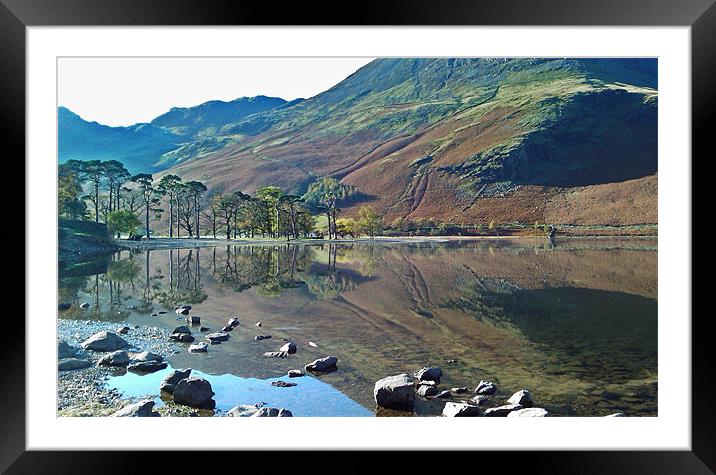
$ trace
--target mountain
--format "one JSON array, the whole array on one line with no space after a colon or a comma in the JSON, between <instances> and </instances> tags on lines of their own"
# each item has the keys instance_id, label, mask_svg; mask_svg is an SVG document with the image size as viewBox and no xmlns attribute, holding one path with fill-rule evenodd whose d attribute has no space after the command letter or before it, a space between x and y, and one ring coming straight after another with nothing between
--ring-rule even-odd
<instances>
[{"instance_id":1,"label":"mountain","mask_svg":"<svg viewBox=\"0 0 716 475\"><path fill-rule=\"evenodd\" d=\"M200 179L217 191L240 189L250 193L263 184L274 184L301 194L318 176L332 176L357 189L364 201L344 205L348 215L365 202L375 207L389 222L397 218L432 218L462 222L542 222L576 224L656 224L657 156L657 59L448 59L422 58L418 59L379 59L371 62L329 90L297 104L252 115L222 128L219 135L237 140L196 160L190 158L168 170L187 179Z\"/></svg>"},{"instance_id":2,"label":"mountain","mask_svg":"<svg viewBox=\"0 0 716 475\"><path fill-rule=\"evenodd\" d=\"M193 107L173 109L149 122L125 127L112 127L85 120L65 107L58 107L58 150L60 164L72 159L87 160L106 160L115 159L121 162L133 173L159 171L189 158L196 158L235 142L237 138L229 136L220 136L219 132L225 125L239 121L253 114L294 104L301 100L289 102L279 98L259 96L248 98L240 98L229 102L211 101Z\"/></svg>"}]
</instances>

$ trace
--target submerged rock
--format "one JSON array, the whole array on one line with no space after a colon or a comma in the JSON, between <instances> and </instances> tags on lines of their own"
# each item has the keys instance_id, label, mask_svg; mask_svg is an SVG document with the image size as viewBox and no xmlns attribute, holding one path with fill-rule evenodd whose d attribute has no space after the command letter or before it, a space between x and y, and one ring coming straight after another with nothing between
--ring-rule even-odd
<instances>
[{"instance_id":1,"label":"submerged rock","mask_svg":"<svg viewBox=\"0 0 716 475\"><path fill-rule=\"evenodd\" d=\"M507 401L508 404L519 405L526 407L533 407L533 402L531 394L528 390L520 390L512 395Z\"/></svg>"},{"instance_id":2,"label":"submerged rock","mask_svg":"<svg viewBox=\"0 0 716 475\"><path fill-rule=\"evenodd\" d=\"M374 398L377 405L381 407L389 409L408 410L412 410L415 402L415 395L413 379L408 374L404 373L398 375L386 377L376 382L374 388Z\"/></svg>"},{"instance_id":3,"label":"submerged rock","mask_svg":"<svg viewBox=\"0 0 716 475\"><path fill-rule=\"evenodd\" d=\"M205 342L198 342L200 343L193 344L189 346L188 351L190 353L208 352L208 344Z\"/></svg>"},{"instance_id":4,"label":"submerged rock","mask_svg":"<svg viewBox=\"0 0 716 475\"><path fill-rule=\"evenodd\" d=\"M132 404L131 404L112 414L111 417L160 417L160 413L153 411L154 401L149 399Z\"/></svg>"},{"instance_id":5,"label":"submerged rock","mask_svg":"<svg viewBox=\"0 0 716 475\"><path fill-rule=\"evenodd\" d=\"M130 364L127 368L129 371L143 373L150 373L158 371L167 368L167 362L152 361L142 361Z\"/></svg>"},{"instance_id":6,"label":"submerged rock","mask_svg":"<svg viewBox=\"0 0 716 475\"><path fill-rule=\"evenodd\" d=\"M64 311L68 310L71 306L71 303L59 303L58 306L58 310L60 311Z\"/></svg>"},{"instance_id":7,"label":"submerged rock","mask_svg":"<svg viewBox=\"0 0 716 475\"><path fill-rule=\"evenodd\" d=\"M546 409L540 408L526 408L518 410L512 411L506 415L508 417L549 417L550 415Z\"/></svg>"},{"instance_id":8,"label":"submerged rock","mask_svg":"<svg viewBox=\"0 0 716 475\"><path fill-rule=\"evenodd\" d=\"M314 360L313 362L306 365L304 369L307 371L311 371L318 372L330 370L336 368L337 364L338 358L334 356L329 356Z\"/></svg>"},{"instance_id":9,"label":"submerged rock","mask_svg":"<svg viewBox=\"0 0 716 475\"><path fill-rule=\"evenodd\" d=\"M86 349L98 352L109 352L123 349L129 346L127 342L116 334L112 332L102 331L93 335L82 343L81 346Z\"/></svg>"},{"instance_id":10,"label":"submerged rock","mask_svg":"<svg viewBox=\"0 0 716 475\"><path fill-rule=\"evenodd\" d=\"M491 395L495 393L497 389L497 387L494 382L481 380L477 386L474 392L479 395Z\"/></svg>"},{"instance_id":11,"label":"submerged rock","mask_svg":"<svg viewBox=\"0 0 716 475\"><path fill-rule=\"evenodd\" d=\"M297 345L293 342L289 342L287 343L281 347L279 351L287 352L289 354L295 354L297 350Z\"/></svg>"},{"instance_id":12,"label":"submerged rock","mask_svg":"<svg viewBox=\"0 0 716 475\"><path fill-rule=\"evenodd\" d=\"M172 332L172 334L191 334L191 331L189 327L185 325L183 325L176 327Z\"/></svg>"},{"instance_id":13,"label":"submerged rock","mask_svg":"<svg viewBox=\"0 0 716 475\"><path fill-rule=\"evenodd\" d=\"M200 378L191 377L181 380L177 383L173 393L175 403L198 408L213 408L216 402L212 399L215 394L212 390L211 385L207 380Z\"/></svg>"},{"instance_id":14,"label":"submerged rock","mask_svg":"<svg viewBox=\"0 0 716 475\"><path fill-rule=\"evenodd\" d=\"M279 380L280 381L274 381L270 384L273 386L278 387L292 387L297 385L296 383L292 383Z\"/></svg>"},{"instance_id":15,"label":"submerged rock","mask_svg":"<svg viewBox=\"0 0 716 475\"><path fill-rule=\"evenodd\" d=\"M58 370L63 371L83 369L92 366L91 362L87 360L74 358L67 358L59 361L58 364Z\"/></svg>"},{"instance_id":16,"label":"submerged rock","mask_svg":"<svg viewBox=\"0 0 716 475\"><path fill-rule=\"evenodd\" d=\"M466 403L447 402L443 410L442 415L448 417L475 417L480 416L480 411L478 406Z\"/></svg>"},{"instance_id":17,"label":"submerged rock","mask_svg":"<svg viewBox=\"0 0 716 475\"><path fill-rule=\"evenodd\" d=\"M511 404L488 409L485 411L484 416L489 417L506 417L510 412L519 410L525 408L521 405L517 405Z\"/></svg>"},{"instance_id":18,"label":"submerged rock","mask_svg":"<svg viewBox=\"0 0 716 475\"><path fill-rule=\"evenodd\" d=\"M442 376L442 370L437 367L425 367L415 372L415 376L418 380L423 381L434 381L437 383L439 383Z\"/></svg>"},{"instance_id":19,"label":"submerged rock","mask_svg":"<svg viewBox=\"0 0 716 475\"><path fill-rule=\"evenodd\" d=\"M103 357L96 363L100 366L127 366L130 361L129 355L125 351L121 350L117 350Z\"/></svg>"},{"instance_id":20,"label":"submerged rock","mask_svg":"<svg viewBox=\"0 0 716 475\"><path fill-rule=\"evenodd\" d=\"M160 390L168 392L173 393L176 386L180 381L189 377L191 373L192 369L188 368L189 369L176 369L169 373L161 383Z\"/></svg>"},{"instance_id":21,"label":"submerged rock","mask_svg":"<svg viewBox=\"0 0 716 475\"><path fill-rule=\"evenodd\" d=\"M215 342L219 342L226 341L229 339L229 334L224 332L217 332L205 335L206 339L213 343Z\"/></svg>"}]
</instances>

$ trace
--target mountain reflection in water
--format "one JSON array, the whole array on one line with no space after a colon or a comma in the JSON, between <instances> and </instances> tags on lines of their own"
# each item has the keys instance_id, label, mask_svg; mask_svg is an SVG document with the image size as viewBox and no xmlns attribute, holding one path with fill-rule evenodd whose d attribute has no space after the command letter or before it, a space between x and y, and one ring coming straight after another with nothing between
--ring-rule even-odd
<instances>
[{"instance_id":1,"label":"mountain reflection in water","mask_svg":"<svg viewBox=\"0 0 716 475\"><path fill-rule=\"evenodd\" d=\"M209 374L264 379L275 378L329 353L340 357L339 370L319 378L372 412L374 405L372 391L375 380L433 364L444 368L443 387L474 386L482 379L492 379L500 389L495 397L501 400L520 389L528 388L538 404L556 415L602 416L618 411L630 415L657 415L657 253L655 240L577 240L550 245L538 240L489 240L436 243L358 243L303 245L247 245L116 253L90 268L93 275L85 275L77 268L61 270L59 302L94 302L90 311L71 306L60 318L94 319L173 328L178 323L172 309L176 304L191 304L202 324L217 330L234 315L243 322L226 343L211 346L208 355L191 355L182 351L169 359L173 367L191 367ZM286 360L262 357L263 352L277 350L283 337L296 342L300 351ZM273 335L272 340L253 341L258 333ZM170 313L151 316L164 308ZM308 341L317 342L318 348L307 346ZM260 333L253 323L262 321Z\"/></svg>"}]
</instances>

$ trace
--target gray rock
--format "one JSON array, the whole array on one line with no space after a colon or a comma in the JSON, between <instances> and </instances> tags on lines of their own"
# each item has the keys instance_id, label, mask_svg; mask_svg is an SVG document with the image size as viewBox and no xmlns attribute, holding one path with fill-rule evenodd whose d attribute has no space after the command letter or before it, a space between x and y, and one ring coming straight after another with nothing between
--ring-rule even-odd
<instances>
[{"instance_id":1,"label":"gray rock","mask_svg":"<svg viewBox=\"0 0 716 475\"><path fill-rule=\"evenodd\" d=\"M520 390L512 395L507 401L508 404L519 405L526 407L533 407L533 401L530 392L527 390Z\"/></svg>"},{"instance_id":2,"label":"gray rock","mask_svg":"<svg viewBox=\"0 0 716 475\"><path fill-rule=\"evenodd\" d=\"M280 381L273 381L271 384L272 386L285 388L288 387L292 387L297 385L296 383L292 383L279 380Z\"/></svg>"},{"instance_id":3,"label":"gray rock","mask_svg":"<svg viewBox=\"0 0 716 475\"><path fill-rule=\"evenodd\" d=\"M208 352L208 344L205 342L198 342L200 343L193 344L189 346L188 351L190 353Z\"/></svg>"},{"instance_id":4,"label":"gray rock","mask_svg":"<svg viewBox=\"0 0 716 475\"><path fill-rule=\"evenodd\" d=\"M469 401L473 404L480 406L484 405L490 400L489 396L485 395L478 395L474 397Z\"/></svg>"},{"instance_id":5,"label":"gray rock","mask_svg":"<svg viewBox=\"0 0 716 475\"><path fill-rule=\"evenodd\" d=\"M261 322L257 322L255 325L257 326L255 327L261 327L262 325L262 323Z\"/></svg>"},{"instance_id":6,"label":"gray rock","mask_svg":"<svg viewBox=\"0 0 716 475\"><path fill-rule=\"evenodd\" d=\"M272 338L271 335L258 335L254 337L255 342L256 341L259 341L267 339L271 339Z\"/></svg>"},{"instance_id":7,"label":"gray rock","mask_svg":"<svg viewBox=\"0 0 716 475\"><path fill-rule=\"evenodd\" d=\"M91 362L87 360L74 358L67 358L59 361L58 364L58 370L63 371L83 369L92 366Z\"/></svg>"},{"instance_id":8,"label":"gray rock","mask_svg":"<svg viewBox=\"0 0 716 475\"><path fill-rule=\"evenodd\" d=\"M200 332L205 332L210 330L210 328L208 327L201 326L200 328Z\"/></svg>"},{"instance_id":9,"label":"gray rock","mask_svg":"<svg viewBox=\"0 0 716 475\"><path fill-rule=\"evenodd\" d=\"M58 306L58 310L60 311L64 311L68 310L71 306L71 303L59 303Z\"/></svg>"},{"instance_id":10,"label":"gray rock","mask_svg":"<svg viewBox=\"0 0 716 475\"><path fill-rule=\"evenodd\" d=\"M548 417L551 415L545 409L541 408L526 408L518 410L512 411L508 413L507 417Z\"/></svg>"},{"instance_id":11,"label":"gray rock","mask_svg":"<svg viewBox=\"0 0 716 475\"><path fill-rule=\"evenodd\" d=\"M244 417L253 415L258 409L255 405L242 405L240 404L227 411L227 417Z\"/></svg>"},{"instance_id":12,"label":"gray rock","mask_svg":"<svg viewBox=\"0 0 716 475\"><path fill-rule=\"evenodd\" d=\"M266 352L262 355L266 357L279 358L285 358L289 355L288 354L287 352L277 351L273 351L275 352Z\"/></svg>"},{"instance_id":13,"label":"gray rock","mask_svg":"<svg viewBox=\"0 0 716 475\"><path fill-rule=\"evenodd\" d=\"M330 370L336 367L338 359L336 356L329 356L314 360L313 362L306 365L304 369L307 371L312 371L317 372Z\"/></svg>"},{"instance_id":14,"label":"gray rock","mask_svg":"<svg viewBox=\"0 0 716 475\"><path fill-rule=\"evenodd\" d=\"M130 345L122 338L113 332L102 331L93 335L81 344L82 347L89 350L99 352L109 352L124 349Z\"/></svg>"},{"instance_id":15,"label":"gray rock","mask_svg":"<svg viewBox=\"0 0 716 475\"><path fill-rule=\"evenodd\" d=\"M470 390L466 387L455 387L457 388L452 388L449 390L453 393L458 394L462 394L467 392Z\"/></svg>"},{"instance_id":16,"label":"gray rock","mask_svg":"<svg viewBox=\"0 0 716 475\"><path fill-rule=\"evenodd\" d=\"M282 408L280 409L268 407L263 407L251 415L251 417L292 417L293 415L291 411Z\"/></svg>"},{"instance_id":17,"label":"gray rock","mask_svg":"<svg viewBox=\"0 0 716 475\"><path fill-rule=\"evenodd\" d=\"M495 393L497 389L497 387L494 382L481 380L475 389L475 393L481 395L491 395Z\"/></svg>"},{"instance_id":18,"label":"gray rock","mask_svg":"<svg viewBox=\"0 0 716 475\"><path fill-rule=\"evenodd\" d=\"M205 335L205 338L211 342L218 342L227 341L229 338L229 334L224 332L216 332L209 334Z\"/></svg>"},{"instance_id":19,"label":"gray rock","mask_svg":"<svg viewBox=\"0 0 716 475\"><path fill-rule=\"evenodd\" d=\"M184 325L177 327L172 331L172 334L191 334L191 331L188 326Z\"/></svg>"},{"instance_id":20,"label":"gray rock","mask_svg":"<svg viewBox=\"0 0 716 475\"><path fill-rule=\"evenodd\" d=\"M63 340L58 343L58 359L71 358L75 358L79 356L83 353L81 349L77 347L73 347Z\"/></svg>"},{"instance_id":21,"label":"gray rock","mask_svg":"<svg viewBox=\"0 0 716 475\"><path fill-rule=\"evenodd\" d=\"M126 351L121 350L117 350L103 357L96 363L100 366L128 366L130 359Z\"/></svg>"},{"instance_id":22,"label":"gray rock","mask_svg":"<svg viewBox=\"0 0 716 475\"><path fill-rule=\"evenodd\" d=\"M437 398L445 399L450 398L451 398L452 395L450 390L443 390L434 396Z\"/></svg>"},{"instance_id":23,"label":"gray rock","mask_svg":"<svg viewBox=\"0 0 716 475\"><path fill-rule=\"evenodd\" d=\"M190 343L194 341L195 341L195 337L191 335L183 333L175 333L171 335L170 335L169 339L175 341L186 343Z\"/></svg>"},{"instance_id":24,"label":"gray rock","mask_svg":"<svg viewBox=\"0 0 716 475\"><path fill-rule=\"evenodd\" d=\"M433 386L427 385L420 385L417 390L417 395L424 397L434 396L438 394L438 389Z\"/></svg>"},{"instance_id":25,"label":"gray rock","mask_svg":"<svg viewBox=\"0 0 716 475\"><path fill-rule=\"evenodd\" d=\"M191 377L181 380L177 383L173 393L175 403L198 408L214 408L215 402L212 398L215 394L212 390L211 385L207 380L200 378Z\"/></svg>"},{"instance_id":26,"label":"gray rock","mask_svg":"<svg viewBox=\"0 0 716 475\"><path fill-rule=\"evenodd\" d=\"M295 354L297 350L297 345L293 342L288 342L280 348L280 351L283 351L288 353L289 354Z\"/></svg>"},{"instance_id":27,"label":"gray rock","mask_svg":"<svg viewBox=\"0 0 716 475\"><path fill-rule=\"evenodd\" d=\"M88 309L90 308L90 304L88 302L84 302L80 304L80 308L83 309Z\"/></svg>"},{"instance_id":28,"label":"gray rock","mask_svg":"<svg viewBox=\"0 0 716 475\"><path fill-rule=\"evenodd\" d=\"M493 408L487 409L484 414L484 416L489 417L505 417L511 412L525 408L521 405L510 405L505 405Z\"/></svg>"},{"instance_id":29,"label":"gray rock","mask_svg":"<svg viewBox=\"0 0 716 475\"><path fill-rule=\"evenodd\" d=\"M444 407L442 412L443 416L450 417L475 417L480 416L480 411L478 406L466 403L447 402Z\"/></svg>"},{"instance_id":30,"label":"gray rock","mask_svg":"<svg viewBox=\"0 0 716 475\"><path fill-rule=\"evenodd\" d=\"M302 377L304 376L304 373L302 371L298 370L289 370L287 374L289 378Z\"/></svg>"},{"instance_id":31,"label":"gray rock","mask_svg":"<svg viewBox=\"0 0 716 475\"><path fill-rule=\"evenodd\" d=\"M129 405L111 415L111 417L160 417L159 413L153 410L154 404L155 404L153 400L145 400Z\"/></svg>"},{"instance_id":32,"label":"gray rock","mask_svg":"<svg viewBox=\"0 0 716 475\"><path fill-rule=\"evenodd\" d=\"M234 327L236 327L240 325L240 323L239 319L234 317L234 318L229 319L228 324Z\"/></svg>"},{"instance_id":33,"label":"gray rock","mask_svg":"<svg viewBox=\"0 0 716 475\"><path fill-rule=\"evenodd\" d=\"M221 330L223 332L229 332L233 331L234 327L230 325L226 325L228 326L224 326Z\"/></svg>"},{"instance_id":34,"label":"gray rock","mask_svg":"<svg viewBox=\"0 0 716 475\"><path fill-rule=\"evenodd\" d=\"M161 390L166 392L173 393L176 386L180 381L189 377L191 373L192 369L188 368L189 369L178 369L174 370L168 374L162 382L160 388Z\"/></svg>"},{"instance_id":35,"label":"gray rock","mask_svg":"<svg viewBox=\"0 0 716 475\"><path fill-rule=\"evenodd\" d=\"M137 362L156 361L160 362L163 361L163 357L157 354L147 351L137 353L132 356L130 360L134 363Z\"/></svg>"},{"instance_id":36,"label":"gray rock","mask_svg":"<svg viewBox=\"0 0 716 475\"><path fill-rule=\"evenodd\" d=\"M413 380L408 374L404 373L398 375L386 377L376 382L374 388L374 398L377 405L384 408L403 410L412 410L415 402L415 393Z\"/></svg>"},{"instance_id":37,"label":"gray rock","mask_svg":"<svg viewBox=\"0 0 716 475\"><path fill-rule=\"evenodd\" d=\"M127 334L130 330L130 329L127 325L116 330L118 334Z\"/></svg>"},{"instance_id":38,"label":"gray rock","mask_svg":"<svg viewBox=\"0 0 716 475\"><path fill-rule=\"evenodd\" d=\"M201 321L200 317L198 316L191 316L186 319L188 324L195 325L200 325Z\"/></svg>"},{"instance_id":39,"label":"gray rock","mask_svg":"<svg viewBox=\"0 0 716 475\"><path fill-rule=\"evenodd\" d=\"M158 371L164 369L168 366L166 362L152 361L142 361L134 363L128 365L127 368L129 371L141 373L150 373Z\"/></svg>"},{"instance_id":40,"label":"gray rock","mask_svg":"<svg viewBox=\"0 0 716 475\"><path fill-rule=\"evenodd\" d=\"M442 370L437 367L431 367L429 368L425 367L415 372L415 376L418 380L423 381L434 381L437 383L439 383L442 376Z\"/></svg>"}]
</instances>

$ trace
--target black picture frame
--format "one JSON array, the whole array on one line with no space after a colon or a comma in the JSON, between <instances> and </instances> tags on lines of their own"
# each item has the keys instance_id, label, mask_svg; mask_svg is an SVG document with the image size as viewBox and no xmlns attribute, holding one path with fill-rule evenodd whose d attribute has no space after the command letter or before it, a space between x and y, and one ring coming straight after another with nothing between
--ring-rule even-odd
<instances>
[{"instance_id":1,"label":"black picture frame","mask_svg":"<svg viewBox=\"0 0 716 475\"><path fill-rule=\"evenodd\" d=\"M12 149L17 157L25 153L25 28L33 26L188 25L396 25L601 26L691 26L692 108L692 156L698 153L705 155L714 128L713 111L716 106L716 6L713 0L633 0L626 2L615 0L454 0L450 2L403 0L395 1L365 0L357 5L323 1L284 3L279 7L269 2L174 0L0 0L0 121L5 150ZM513 454L483 453L474 462L486 471L491 464L503 470L515 464L527 462L532 473L712 473L716 468L716 393L712 363L716 355L708 327L710 313L692 314L692 451L616 451L522 452ZM10 473L81 473L100 470L107 473L135 473L138 461L122 452L53 452L25 451L25 361L24 338L9 338L0 345L2 357L2 390L0 397L0 468ZM708 231L687 233L683 244L694 246L711 238ZM4 245L18 247L6 236L0 236ZM704 188L691 181L694 192ZM691 315L671 315L688 321ZM707 266L710 259L701 259L699 266ZM692 202L695 207L701 201L692 196ZM351 464L358 468L360 463L353 458ZM24 335L24 325L16 334ZM424 464L415 459L417 469Z\"/></svg>"}]
</instances>

